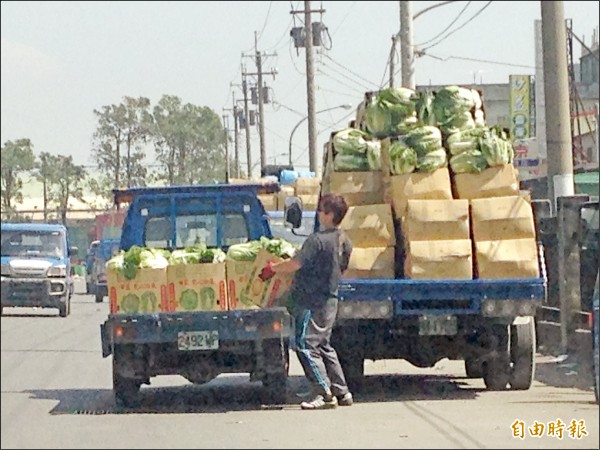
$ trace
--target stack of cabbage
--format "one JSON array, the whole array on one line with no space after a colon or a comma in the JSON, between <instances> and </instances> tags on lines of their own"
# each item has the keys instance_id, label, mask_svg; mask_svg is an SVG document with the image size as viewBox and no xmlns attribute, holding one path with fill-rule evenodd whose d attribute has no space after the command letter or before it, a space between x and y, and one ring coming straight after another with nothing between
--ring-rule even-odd
<instances>
[{"instance_id":1,"label":"stack of cabbage","mask_svg":"<svg viewBox=\"0 0 600 450\"><path fill-rule=\"evenodd\" d=\"M392 140L389 148L390 166L390 170L393 175L397 175L414 172L432 172L439 168L446 167L448 163L446 151L442 145L442 135L440 131L437 127L428 125L417 125L408 130L401 136L396 139Z\"/></svg>"},{"instance_id":2,"label":"stack of cabbage","mask_svg":"<svg viewBox=\"0 0 600 450\"><path fill-rule=\"evenodd\" d=\"M366 117L366 128L369 134L378 138L383 138L403 133L409 127L417 123L417 118L415 108L417 97L414 91L410 89L401 87L389 88L377 92L374 97L367 96L367 103L365 107Z\"/></svg>"},{"instance_id":3,"label":"stack of cabbage","mask_svg":"<svg viewBox=\"0 0 600 450\"><path fill-rule=\"evenodd\" d=\"M380 170L381 166L380 153L380 141L374 140L364 132L358 129L352 128L347 128L336 132L333 138L334 160L334 171L359 171Z\"/></svg>"},{"instance_id":4,"label":"stack of cabbage","mask_svg":"<svg viewBox=\"0 0 600 450\"><path fill-rule=\"evenodd\" d=\"M172 253L167 250L142 247L134 245L126 251L121 251L111 258L106 264L107 269L123 275L126 279L131 280L135 278L138 268L147 268L160 269L165 268L170 265L184 264L213 263L224 262L226 254L221 249L210 249L200 243L195 246L182 249L176 249Z\"/></svg>"},{"instance_id":5,"label":"stack of cabbage","mask_svg":"<svg viewBox=\"0 0 600 450\"><path fill-rule=\"evenodd\" d=\"M512 163L514 158L514 150L504 131L498 127L489 128L484 126L453 133L448 136L446 140L446 145L450 154L450 166L454 173L477 173L489 167L500 166Z\"/></svg>"},{"instance_id":6,"label":"stack of cabbage","mask_svg":"<svg viewBox=\"0 0 600 450\"><path fill-rule=\"evenodd\" d=\"M281 238L274 238L270 239L266 237L261 237L260 240L251 241L244 243L231 245L228 250L226 256L229 259L236 261L254 261L261 250L266 249L272 254L285 259L293 258L298 250L297 246Z\"/></svg>"}]
</instances>

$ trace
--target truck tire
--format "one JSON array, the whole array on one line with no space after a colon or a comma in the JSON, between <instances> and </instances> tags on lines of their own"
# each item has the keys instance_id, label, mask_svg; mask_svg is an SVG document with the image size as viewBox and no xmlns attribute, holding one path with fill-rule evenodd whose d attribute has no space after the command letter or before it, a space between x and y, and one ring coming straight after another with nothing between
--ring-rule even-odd
<instances>
[{"instance_id":1,"label":"truck tire","mask_svg":"<svg viewBox=\"0 0 600 450\"><path fill-rule=\"evenodd\" d=\"M524 320L510 326L510 346L511 368L510 378L509 382L512 390L526 390L530 388L533 381L535 370L535 352L536 348L535 329L535 324L532 316L524 318L519 318Z\"/></svg>"},{"instance_id":2,"label":"truck tire","mask_svg":"<svg viewBox=\"0 0 600 450\"><path fill-rule=\"evenodd\" d=\"M115 403L116 406L122 408L134 408L140 406L139 393L142 382L142 380L132 378L128 378L121 375L119 368L127 356L118 348L114 348L112 372L113 380L113 391Z\"/></svg>"},{"instance_id":3,"label":"truck tire","mask_svg":"<svg viewBox=\"0 0 600 450\"><path fill-rule=\"evenodd\" d=\"M509 326L498 326L492 331L497 342L493 350L487 357L484 363L484 371L483 378L487 389L495 391L506 390L510 381L511 369L509 349Z\"/></svg>"},{"instance_id":4,"label":"truck tire","mask_svg":"<svg viewBox=\"0 0 600 450\"><path fill-rule=\"evenodd\" d=\"M484 375L484 370L483 366L481 362L473 358L466 358L464 361L466 376L469 378L482 378Z\"/></svg>"},{"instance_id":5,"label":"truck tire","mask_svg":"<svg viewBox=\"0 0 600 450\"><path fill-rule=\"evenodd\" d=\"M261 401L265 404L285 404L287 401L287 381L289 370L289 348L286 342L280 339L271 339L263 342L263 353L265 374L262 379L263 388Z\"/></svg>"},{"instance_id":6,"label":"truck tire","mask_svg":"<svg viewBox=\"0 0 600 450\"><path fill-rule=\"evenodd\" d=\"M65 302L60 304L58 308L59 312L59 316L63 318L67 317L70 313L70 296L67 295L66 298Z\"/></svg>"},{"instance_id":7,"label":"truck tire","mask_svg":"<svg viewBox=\"0 0 600 450\"><path fill-rule=\"evenodd\" d=\"M103 294L97 293L95 295L95 302L98 303L102 303L104 298Z\"/></svg>"}]
</instances>

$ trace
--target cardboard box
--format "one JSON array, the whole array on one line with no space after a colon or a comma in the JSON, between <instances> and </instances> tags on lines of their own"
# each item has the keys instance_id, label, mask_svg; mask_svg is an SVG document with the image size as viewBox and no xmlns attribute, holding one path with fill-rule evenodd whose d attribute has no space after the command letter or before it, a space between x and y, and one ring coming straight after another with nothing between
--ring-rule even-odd
<instances>
[{"instance_id":1,"label":"cardboard box","mask_svg":"<svg viewBox=\"0 0 600 450\"><path fill-rule=\"evenodd\" d=\"M384 188L382 171L362 171L360 172L330 172L327 187L324 185L324 192L330 192L342 195L345 199L349 206L355 206L375 204L380 204L384 203Z\"/></svg>"},{"instance_id":2,"label":"cardboard box","mask_svg":"<svg viewBox=\"0 0 600 450\"><path fill-rule=\"evenodd\" d=\"M301 195L296 196L301 199L302 203L303 210L309 211L307 210L309 210L313 211L317 209L319 199L319 195L305 195L301 194Z\"/></svg>"},{"instance_id":3,"label":"cardboard box","mask_svg":"<svg viewBox=\"0 0 600 450\"><path fill-rule=\"evenodd\" d=\"M251 302L242 292L245 287L248 283L251 274L254 267L253 261L237 261L229 259L226 259L225 263L226 267L226 272L228 293L227 297L228 303L227 309L231 310L240 309L255 309L259 307Z\"/></svg>"},{"instance_id":4,"label":"cardboard box","mask_svg":"<svg viewBox=\"0 0 600 450\"><path fill-rule=\"evenodd\" d=\"M485 241L475 242L476 256L476 270L479 278L485 279L486 278L535 278L539 277L539 265L537 244L535 238L525 238L523 239L511 239L491 241Z\"/></svg>"},{"instance_id":5,"label":"cardboard box","mask_svg":"<svg viewBox=\"0 0 600 450\"><path fill-rule=\"evenodd\" d=\"M167 272L169 311L227 310L227 302L226 273L225 263L204 263L202 264L186 264L168 265Z\"/></svg>"},{"instance_id":6,"label":"cardboard box","mask_svg":"<svg viewBox=\"0 0 600 450\"><path fill-rule=\"evenodd\" d=\"M447 168L441 168L429 173L423 173L415 172L408 174L396 175L390 176L390 194L395 216L399 219L405 215L409 199L453 199L449 171Z\"/></svg>"},{"instance_id":7,"label":"cardboard box","mask_svg":"<svg viewBox=\"0 0 600 450\"><path fill-rule=\"evenodd\" d=\"M474 241L485 241L507 239L536 238L536 233L532 207L530 203L520 195L515 196L497 197L470 200L472 225L472 233Z\"/></svg>"},{"instance_id":8,"label":"cardboard box","mask_svg":"<svg viewBox=\"0 0 600 450\"><path fill-rule=\"evenodd\" d=\"M353 206L349 208L346 215L340 225L352 242L353 247L386 247L395 245L395 233L391 206L387 204L379 204L377 205L371 205Z\"/></svg>"},{"instance_id":9,"label":"cardboard box","mask_svg":"<svg viewBox=\"0 0 600 450\"><path fill-rule=\"evenodd\" d=\"M282 258L272 254L263 248L258 254L255 260L247 282L244 288L240 293L240 297L244 296L249 302L260 307L268 307L273 305L274 301L288 290L292 283L294 278L294 274L277 274L267 281L263 281L259 278L259 274L269 261L276 262L282 261Z\"/></svg>"},{"instance_id":10,"label":"cardboard box","mask_svg":"<svg viewBox=\"0 0 600 450\"><path fill-rule=\"evenodd\" d=\"M421 200L409 199L408 203L406 215L402 222L402 229L405 240L414 241L470 239L469 210L469 200Z\"/></svg>"},{"instance_id":11,"label":"cardboard box","mask_svg":"<svg viewBox=\"0 0 600 450\"><path fill-rule=\"evenodd\" d=\"M484 169L482 172L473 174L469 173L463 173L453 174L453 182L455 198L464 199L486 198L491 197L512 196L519 195L520 190L519 185L517 169L511 164L500 166Z\"/></svg>"},{"instance_id":12,"label":"cardboard box","mask_svg":"<svg viewBox=\"0 0 600 450\"><path fill-rule=\"evenodd\" d=\"M296 179L294 183L295 191L296 195L318 195L320 190L321 182L320 178L313 178L301 177Z\"/></svg>"},{"instance_id":13,"label":"cardboard box","mask_svg":"<svg viewBox=\"0 0 600 450\"><path fill-rule=\"evenodd\" d=\"M412 279L473 279L472 241L468 239L460 240L443 240L421 241L411 241L407 242L406 256L404 270L405 277Z\"/></svg>"},{"instance_id":14,"label":"cardboard box","mask_svg":"<svg viewBox=\"0 0 600 450\"><path fill-rule=\"evenodd\" d=\"M258 194L258 197L267 211L276 211L278 207L278 195L276 194Z\"/></svg>"},{"instance_id":15,"label":"cardboard box","mask_svg":"<svg viewBox=\"0 0 600 450\"><path fill-rule=\"evenodd\" d=\"M164 311L168 311L167 284L167 274L166 269L158 269L142 268L137 270L135 279L127 280L124 276L112 270L107 270L107 279L109 298L109 305L110 313L125 313L129 314L144 313L150 313Z\"/></svg>"},{"instance_id":16,"label":"cardboard box","mask_svg":"<svg viewBox=\"0 0 600 450\"><path fill-rule=\"evenodd\" d=\"M348 268L343 275L343 279L358 278L381 278L394 279L395 250L394 247L371 247L369 248L353 248L350 259Z\"/></svg>"}]
</instances>

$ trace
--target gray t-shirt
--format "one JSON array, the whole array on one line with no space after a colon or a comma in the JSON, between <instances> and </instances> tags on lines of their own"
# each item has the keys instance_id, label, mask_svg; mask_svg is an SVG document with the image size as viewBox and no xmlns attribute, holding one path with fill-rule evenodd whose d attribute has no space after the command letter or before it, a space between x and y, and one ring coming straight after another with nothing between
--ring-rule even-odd
<instances>
[{"instance_id":1,"label":"gray t-shirt","mask_svg":"<svg viewBox=\"0 0 600 450\"><path fill-rule=\"evenodd\" d=\"M298 304L308 308L317 308L323 306L329 298L337 297L338 286L342 273L347 269L352 249L352 243L343 231L335 228L317 232L309 236L305 241L301 249L296 257L303 266L296 273L291 293Z\"/></svg>"}]
</instances>

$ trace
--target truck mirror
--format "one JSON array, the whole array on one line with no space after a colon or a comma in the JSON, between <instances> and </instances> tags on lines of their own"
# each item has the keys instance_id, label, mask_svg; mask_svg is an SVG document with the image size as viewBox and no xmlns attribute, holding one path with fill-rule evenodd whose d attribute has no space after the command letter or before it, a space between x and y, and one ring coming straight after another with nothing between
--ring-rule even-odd
<instances>
[{"instance_id":1,"label":"truck mirror","mask_svg":"<svg viewBox=\"0 0 600 450\"><path fill-rule=\"evenodd\" d=\"M302 217L302 202L300 198L294 196L290 196L285 199L284 212L285 222L291 224L294 229L301 227Z\"/></svg>"},{"instance_id":2,"label":"truck mirror","mask_svg":"<svg viewBox=\"0 0 600 450\"><path fill-rule=\"evenodd\" d=\"M75 246L71 246L69 249L69 254L72 255L77 255L79 248Z\"/></svg>"}]
</instances>

